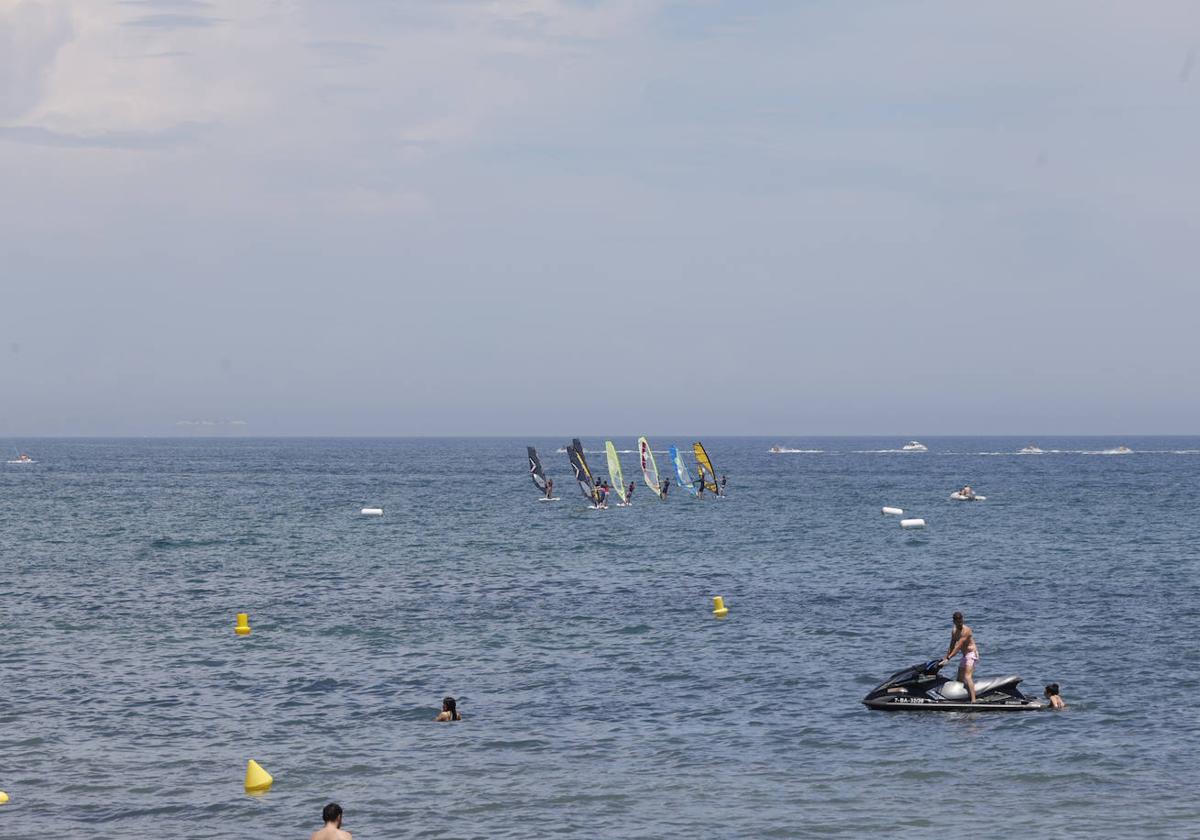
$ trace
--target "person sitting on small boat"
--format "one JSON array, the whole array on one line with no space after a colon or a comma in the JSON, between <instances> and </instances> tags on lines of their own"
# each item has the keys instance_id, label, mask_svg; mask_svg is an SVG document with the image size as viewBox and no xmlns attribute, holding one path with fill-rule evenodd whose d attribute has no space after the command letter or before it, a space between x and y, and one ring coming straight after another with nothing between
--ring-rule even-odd
<instances>
[{"instance_id":1,"label":"person sitting on small boat","mask_svg":"<svg viewBox=\"0 0 1200 840\"><path fill-rule=\"evenodd\" d=\"M1062 710L1066 708L1066 705L1059 693L1059 685L1056 683L1052 683L1045 686L1044 695L1047 699L1052 710Z\"/></svg>"},{"instance_id":2,"label":"person sitting on small boat","mask_svg":"<svg viewBox=\"0 0 1200 840\"><path fill-rule=\"evenodd\" d=\"M975 495L974 490L968 485L962 488L959 492L961 496L967 499L973 499Z\"/></svg>"},{"instance_id":3,"label":"person sitting on small boat","mask_svg":"<svg viewBox=\"0 0 1200 840\"><path fill-rule=\"evenodd\" d=\"M443 699L442 706L442 711L435 717L435 722L440 722L461 721L462 717L456 707L456 698L447 696Z\"/></svg>"}]
</instances>

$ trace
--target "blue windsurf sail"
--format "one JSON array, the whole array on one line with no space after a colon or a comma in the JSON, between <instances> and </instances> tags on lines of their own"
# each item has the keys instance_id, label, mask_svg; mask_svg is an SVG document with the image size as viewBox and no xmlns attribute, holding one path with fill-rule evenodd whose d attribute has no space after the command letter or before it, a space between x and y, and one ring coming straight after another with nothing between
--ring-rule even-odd
<instances>
[{"instance_id":1,"label":"blue windsurf sail","mask_svg":"<svg viewBox=\"0 0 1200 840\"><path fill-rule=\"evenodd\" d=\"M546 477L535 447L528 446L527 451L529 463L529 469L532 480L537 489L544 493L547 486Z\"/></svg>"},{"instance_id":2,"label":"blue windsurf sail","mask_svg":"<svg viewBox=\"0 0 1200 840\"><path fill-rule=\"evenodd\" d=\"M669 455L675 467L677 478L677 482L681 487L694 496L698 495L698 490L679 451L674 445L669 448Z\"/></svg>"}]
</instances>

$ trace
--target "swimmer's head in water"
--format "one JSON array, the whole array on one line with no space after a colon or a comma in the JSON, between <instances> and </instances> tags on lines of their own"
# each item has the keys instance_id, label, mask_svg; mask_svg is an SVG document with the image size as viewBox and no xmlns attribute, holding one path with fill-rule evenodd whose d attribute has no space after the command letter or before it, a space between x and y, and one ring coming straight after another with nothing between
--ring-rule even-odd
<instances>
[{"instance_id":1,"label":"swimmer's head in water","mask_svg":"<svg viewBox=\"0 0 1200 840\"><path fill-rule=\"evenodd\" d=\"M454 697L445 697L443 700L443 711L451 713L452 716L457 716L456 705L456 701Z\"/></svg>"},{"instance_id":2,"label":"swimmer's head in water","mask_svg":"<svg viewBox=\"0 0 1200 840\"><path fill-rule=\"evenodd\" d=\"M325 824L335 823L340 827L343 814L343 811L340 805L336 803L329 803L324 808L322 812L322 818Z\"/></svg>"},{"instance_id":3,"label":"swimmer's head in water","mask_svg":"<svg viewBox=\"0 0 1200 840\"><path fill-rule=\"evenodd\" d=\"M1047 697L1055 696L1059 694L1059 685L1056 683L1052 683L1045 686L1044 694Z\"/></svg>"}]
</instances>

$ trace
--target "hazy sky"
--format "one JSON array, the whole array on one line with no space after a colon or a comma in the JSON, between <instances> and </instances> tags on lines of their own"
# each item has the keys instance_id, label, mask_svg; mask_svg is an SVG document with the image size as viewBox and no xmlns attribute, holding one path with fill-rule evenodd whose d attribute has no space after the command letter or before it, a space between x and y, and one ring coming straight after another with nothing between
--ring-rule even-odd
<instances>
[{"instance_id":1,"label":"hazy sky","mask_svg":"<svg viewBox=\"0 0 1200 840\"><path fill-rule=\"evenodd\" d=\"M451 0L0 0L0 436L191 433L210 428L253 434L895 434L1200 432L1200 56L1200 3L1187 2L855 2ZM234 428L177 425L202 420L246 422Z\"/></svg>"}]
</instances>

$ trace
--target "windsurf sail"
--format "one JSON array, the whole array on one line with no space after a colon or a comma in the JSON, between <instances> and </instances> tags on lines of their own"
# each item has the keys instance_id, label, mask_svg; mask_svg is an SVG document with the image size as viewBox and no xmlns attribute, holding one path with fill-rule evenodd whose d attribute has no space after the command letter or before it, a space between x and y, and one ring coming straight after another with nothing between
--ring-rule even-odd
<instances>
[{"instance_id":1,"label":"windsurf sail","mask_svg":"<svg viewBox=\"0 0 1200 840\"><path fill-rule=\"evenodd\" d=\"M687 467L681 455L675 446L669 447L669 454L675 466L678 484L689 493L694 496L698 495L698 491L690 475Z\"/></svg>"},{"instance_id":2,"label":"windsurf sail","mask_svg":"<svg viewBox=\"0 0 1200 840\"><path fill-rule=\"evenodd\" d=\"M530 475L535 486L544 493L546 489L546 478L537 452L534 447L530 446L527 449L529 464Z\"/></svg>"},{"instance_id":3,"label":"windsurf sail","mask_svg":"<svg viewBox=\"0 0 1200 840\"><path fill-rule=\"evenodd\" d=\"M612 441L605 441L609 474L609 479L613 484L614 489L623 504L627 501L626 493L620 461Z\"/></svg>"},{"instance_id":4,"label":"windsurf sail","mask_svg":"<svg viewBox=\"0 0 1200 840\"><path fill-rule=\"evenodd\" d=\"M578 439L573 439L572 444L568 449L568 455L577 482L584 496L595 505L596 497L591 472L584 457L582 445Z\"/></svg>"},{"instance_id":5,"label":"windsurf sail","mask_svg":"<svg viewBox=\"0 0 1200 840\"><path fill-rule=\"evenodd\" d=\"M717 482L717 475L709 457L701 442L695 442L693 445L694 453L700 468L701 477L704 481L706 489L715 494L719 493L719 486Z\"/></svg>"},{"instance_id":6,"label":"windsurf sail","mask_svg":"<svg viewBox=\"0 0 1200 840\"><path fill-rule=\"evenodd\" d=\"M638 441L641 467L644 479L648 487L660 497L662 497L661 484L657 468L650 445L645 437L640 437Z\"/></svg>"}]
</instances>

